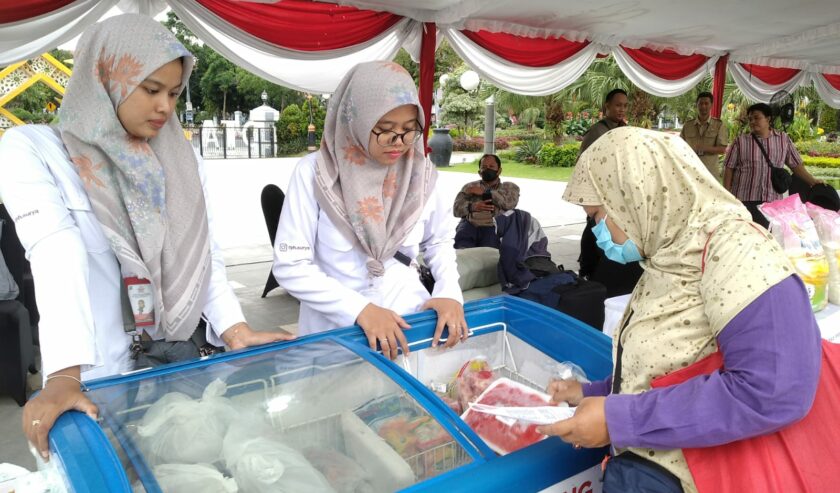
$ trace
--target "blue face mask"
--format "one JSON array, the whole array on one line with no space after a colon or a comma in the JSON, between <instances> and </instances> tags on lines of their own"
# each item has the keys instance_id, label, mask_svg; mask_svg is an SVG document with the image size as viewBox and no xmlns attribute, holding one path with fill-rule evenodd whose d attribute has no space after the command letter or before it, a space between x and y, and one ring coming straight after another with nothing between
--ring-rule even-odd
<instances>
[{"instance_id":1,"label":"blue face mask","mask_svg":"<svg viewBox=\"0 0 840 493\"><path fill-rule=\"evenodd\" d=\"M610 232L606 225L606 217L591 228L596 239L596 244L604 251L607 258L615 262L623 264L639 261L643 259L637 247L632 240L628 238L624 244L620 245L613 242Z\"/></svg>"}]
</instances>

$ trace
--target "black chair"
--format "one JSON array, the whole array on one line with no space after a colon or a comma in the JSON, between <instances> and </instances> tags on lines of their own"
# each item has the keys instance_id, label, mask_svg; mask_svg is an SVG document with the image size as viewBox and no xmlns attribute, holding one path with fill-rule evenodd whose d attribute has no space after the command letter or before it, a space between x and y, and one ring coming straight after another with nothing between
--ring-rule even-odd
<instances>
[{"instance_id":1,"label":"black chair","mask_svg":"<svg viewBox=\"0 0 840 493\"><path fill-rule=\"evenodd\" d=\"M21 244L17 234L15 225L4 204L0 204L0 219L3 223L3 229L0 235L0 249L11 273L20 290L17 300L22 303L28 312L33 336L33 343L37 345L38 341L37 325L39 321L39 314L35 296L34 281L29 261L26 259L25 250Z\"/></svg>"},{"instance_id":2,"label":"black chair","mask_svg":"<svg viewBox=\"0 0 840 493\"><path fill-rule=\"evenodd\" d=\"M264 187L261 194L261 204L264 217L272 246L273 247L275 240L280 216L285 198L285 194L280 188L273 184L269 184ZM268 293L279 286L272 272L270 270L262 296L264 299Z\"/></svg>"}]
</instances>

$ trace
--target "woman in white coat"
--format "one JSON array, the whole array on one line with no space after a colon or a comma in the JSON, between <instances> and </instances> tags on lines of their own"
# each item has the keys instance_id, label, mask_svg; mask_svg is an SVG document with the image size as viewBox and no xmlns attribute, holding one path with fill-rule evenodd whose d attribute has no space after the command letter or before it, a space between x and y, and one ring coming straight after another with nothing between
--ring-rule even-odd
<instances>
[{"instance_id":1,"label":"woman in white coat","mask_svg":"<svg viewBox=\"0 0 840 493\"><path fill-rule=\"evenodd\" d=\"M293 173L280 219L274 247L275 257L273 272L279 284L300 301L299 336L359 323L374 350L378 343L385 354L395 359L399 345L407 355L408 347L402 330L410 327L400 315L433 308L439 316L432 346L437 346L445 327L448 331L446 345L450 347L467 336L453 242L454 232L449 225L452 198L444 197L435 186L437 171L424 155L422 135L425 122L412 78L401 66L390 62L361 63L349 71L330 100L320 151L302 158ZM394 258L398 251L413 260L421 251L436 280L431 296L420 281L417 270Z\"/></svg>"},{"instance_id":2,"label":"woman in white coat","mask_svg":"<svg viewBox=\"0 0 840 493\"><path fill-rule=\"evenodd\" d=\"M200 165L174 114L175 104L190 75L194 58L158 21L140 15L122 15L87 28L76 49L74 71L64 96L58 126L31 125L8 130L0 141L0 190L31 264L40 314L42 372L46 377L42 391L27 403L23 415L23 431L46 459L48 454L47 433L59 415L72 408L95 416L97 408L81 391L82 380L108 376L151 364L199 356L197 346L191 341L201 318L207 321L206 337L209 343L237 348L289 338L283 334L255 332L245 322L239 303L227 283L224 263L212 239Z\"/></svg>"}]
</instances>

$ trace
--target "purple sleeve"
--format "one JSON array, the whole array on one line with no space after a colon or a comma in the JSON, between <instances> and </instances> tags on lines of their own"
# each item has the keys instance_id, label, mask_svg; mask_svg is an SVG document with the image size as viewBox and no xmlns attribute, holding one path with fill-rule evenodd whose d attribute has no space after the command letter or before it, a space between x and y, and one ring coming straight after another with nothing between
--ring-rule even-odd
<instances>
[{"instance_id":1,"label":"purple sleeve","mask_svg":"<svg viewBox=\"0 0 840 493\"><path fill-rule=\"evenodd\" d=\"M613 445L621 448L630 446L663 449L714 446L775 431L805 416L813 403L821 365L821 338L804 286L798 277L791 276L769 289L732 319L718 336L718 343L724 355L725 371L693 378L681 384L637 394L620 394L607 397L605 405L607 425Z\"/></svg>"},{"instance_id":2,"label":"purple sleeve","mask_svg":"<svg viewBox=\"0 0 840 493\"><path fill-rule=\"evenodd\" d=\"M606 396L610 394L612 383L612 377L610 376L603 380L581 385L584 397L602 396Z\"/></svg>"}]
</instances>

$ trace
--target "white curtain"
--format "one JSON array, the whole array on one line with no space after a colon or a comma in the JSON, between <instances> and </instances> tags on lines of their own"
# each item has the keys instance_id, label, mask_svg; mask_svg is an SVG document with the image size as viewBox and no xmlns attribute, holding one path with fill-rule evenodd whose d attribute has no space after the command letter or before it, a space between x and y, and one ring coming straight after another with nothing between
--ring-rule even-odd
<instances>
[{"instance_id":1,"label":"white curtain","mask_svg":"<svg viewBox=\"0 0 840 493\"><path fill-rule=\"evenodd\" d=\"M751 75L739 62L729 60L727 64L727 69L732 75L734 81L739 89L750 99L755 101L768 103L772 96L782 89L791 92L810 81L809 73L803 70L786 82L782 84L774 85L768 84Z\"/></svg>"},{"instance_id":2,"label":"white curtain","mask_svg":"<svg viewBox=\"0 0 840 493\"><path fill-rule=\"evenodd\" d=\"M825 79L821 73L813 73L811 76L816 90L821 99L833 108L840 109L840 90L835 88Z\"/></svg>"},{"instance_id":3,"label":"white curtain","mask_svg":"<svg viewBox=\"0 0 840 493\"><path fill-rule=\"evenodd\" d=\"M638 64L621 46L616 46L610 51L623 73L637 86L646 92L661 97L673 97L681 95L691 90L709 73L711 73L718 58L717 54L711 57L696 71L685 78L678 80L667 80L659 77L649 72Z\"/></svg>"},{"instance_id":4,"label":"white curtain","mask_svg":"<svg viewBox=\"0 0 840 493\"><path fill-rule=\"evenodd\" d=\"M552 94L568 86L581 76L597 56L600 45L592 42L573 56L551 67L540 68L515 65L482 48L454 28L442 28L441 31L453 48L467 64L484 78L503 89L523 95L540 96Z\"/></svg>"},{"instance_id":5,"label":"white curtain","mask_svg":"<svg viewBox=\"0 0 840 493\"><path fill-rule=\"evenodd\" d=\"M265 42L227 23L210 12L193 0L183 0L178 2L170 2L170 6L189 29L203 41L235 64L275 83L301 91L313 93L330 93L334 91L343 76L356 64L367 61L392 59L405 42L418 35L423 24L407 19L403 19L386 31L368 42L336 50L311 52L286 49Z\"/></svg>"},{"instance_id":6,"label":"white curtain","mask_svg":"<svg viewBox=\"0 0 840 493\"><path fill-rule=\"evenodd\" d=\"M109 9L117 5L118 0L78 0L59 9L35 18L25 19L15 23L3 24L0 28L0 66L8 65L35 57L49 51L79 35L86 27L97 22Z\"/></svg>"}]
</instances>

